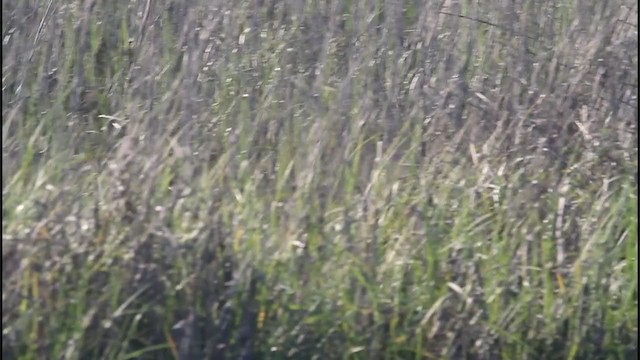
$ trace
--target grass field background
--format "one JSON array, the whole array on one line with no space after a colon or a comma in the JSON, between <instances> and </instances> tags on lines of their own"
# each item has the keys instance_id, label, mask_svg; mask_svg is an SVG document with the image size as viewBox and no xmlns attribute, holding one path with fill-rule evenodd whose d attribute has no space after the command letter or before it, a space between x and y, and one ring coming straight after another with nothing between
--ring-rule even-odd
<instances>
[{"instance_id":1,"label":"grass field background","mask_svg":"<svg viewBox=\"0 0 640 360\"><path fill-rule=\"evenodd\" d=\"M636 359L638 346L637 175L638 10L636 1L518 0L342 0L175 1L171 0L2 1L2 356L7 359Z\"/></svg>"}]
</instances>

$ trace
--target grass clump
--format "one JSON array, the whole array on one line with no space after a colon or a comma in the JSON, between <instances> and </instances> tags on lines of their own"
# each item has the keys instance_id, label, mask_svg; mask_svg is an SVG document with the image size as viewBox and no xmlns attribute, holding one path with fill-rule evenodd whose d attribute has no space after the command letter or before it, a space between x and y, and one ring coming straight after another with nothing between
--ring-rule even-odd
<instances>
[{"instance_id":1,"label":"grass clump","mask_svg":"<svg viewBox=\"0 0 640 360\"><path fill-rule=\"evenodd\" d=\"M323 359L629 359L637 356L637 4L622 0L586 4L561 0L483 3L418 1L259 1L66 1L35 6L26 0L3 4L3 174L3 356L10 359Z\"/></svg>"}]
</instances>

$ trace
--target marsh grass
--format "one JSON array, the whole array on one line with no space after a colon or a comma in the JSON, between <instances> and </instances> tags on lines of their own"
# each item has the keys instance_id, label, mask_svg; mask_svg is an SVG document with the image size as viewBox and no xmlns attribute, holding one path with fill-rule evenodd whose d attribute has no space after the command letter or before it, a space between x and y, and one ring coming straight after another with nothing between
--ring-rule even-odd
<instances>
[{"instance_id":1,"label":"marsh grass","mask_svg":"<svg viewBox=\"0 0 640 360\"><path fill-rule=\"evenodd\" d=\"M523 1L510 2L396 1L71 1L35 3L20 0L3 3L2 172L3 194L3 357L10 359L586 359L629 359L637 356L637 4L633 2ZM96 94L88 106L86 89Z\"/></svg>"}]
</instances>

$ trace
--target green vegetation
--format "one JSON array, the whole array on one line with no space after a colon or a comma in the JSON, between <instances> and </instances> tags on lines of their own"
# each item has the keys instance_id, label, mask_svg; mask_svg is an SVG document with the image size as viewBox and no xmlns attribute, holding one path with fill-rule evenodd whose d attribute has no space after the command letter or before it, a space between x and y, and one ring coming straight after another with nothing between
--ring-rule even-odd
<instances>
[{"instance_id":1,"label":"green vegetation","mask_svg":"<svg viewBox=\"0 0 640 360\"><path fill-rule=\"evenodd\" d=\"M2 356L11 359L636 359L638 343L637 108L638 75L637 2L549 0L494 1L368 0L151 1L99 0L26 1L3 2L2 25L2 213Z\"/></svg>"}]
</instances>

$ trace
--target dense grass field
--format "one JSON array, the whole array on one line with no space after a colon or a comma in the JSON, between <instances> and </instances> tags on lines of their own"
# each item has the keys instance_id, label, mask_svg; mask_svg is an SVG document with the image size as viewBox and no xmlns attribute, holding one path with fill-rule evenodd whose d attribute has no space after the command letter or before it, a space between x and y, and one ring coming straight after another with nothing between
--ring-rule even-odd
<instances>
[{"instance_id":1,"label":"dense grass field","mask_svg":"<svg viewBox=\"0 0 640 360\"><path fill-rule=\"evenodd\" d=\"M638 90L638 6L636 1L520 0L261 0L247 1L199 0L2 0L2 356L6 359L525 359L636 359L638 349Z\"/></svg>"}]
</instances>

